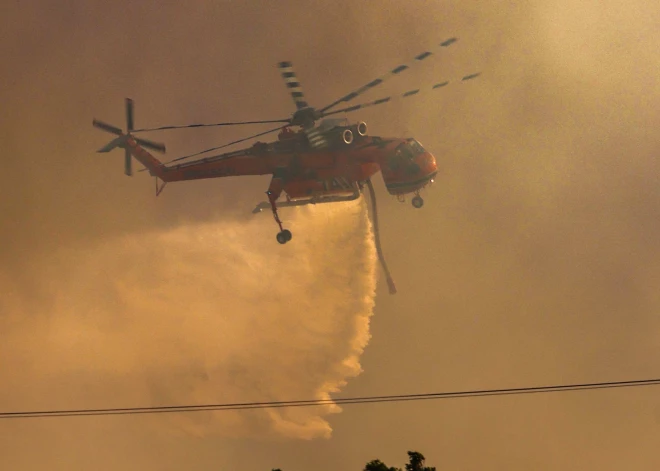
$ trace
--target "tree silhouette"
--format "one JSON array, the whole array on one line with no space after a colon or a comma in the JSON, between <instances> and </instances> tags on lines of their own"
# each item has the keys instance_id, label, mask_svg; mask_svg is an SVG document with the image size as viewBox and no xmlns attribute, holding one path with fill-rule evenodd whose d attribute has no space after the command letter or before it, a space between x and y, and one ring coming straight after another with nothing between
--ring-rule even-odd
<instances>
[{"instance_id":1,"label":"tree silhouette","mask_svg":"<svg viewBox=\"0 0 660 471\"><path fill-rule=\"evenodd\" d=\"M409 462L405 466L405 471L436 471L436 467L430 467L424 466L425 458L422 453L415 451L408 451ZM403 471L399 468L393 467L389 467L378 458L367 463L362 471Z\"/></svg>"},{"instance_id":2,"label":"tree silhouette","mask_svg":"<svg viewBox=\"0 0 660 471\"><path fill-rule=\"evenodd\" d=\"M371 461L366 464L363 471L401 471L401 468L389 467L379 459L376 459Z\"/></svg>"},{"instance_id":3,"label":"tree silhouette","mask_svg":"<svg viewBox=\"0 0 660 471\"><path fill-rule=\"evenodd\" d=\"M408 451L409 462L405 466L405 471L436 471L436 467L430 467L424 466L425 460L424 455L416 451ZM385 463L378 459L375 459L368 462L362 471L402 471L402 468L388 467ZM282 471L278 468L276 469L272 469L272 471Z\"/></svg>"},{"instance_id":4,"label":"tree silhouette","mask_svg":"<svg viewBox=\"0 0 660 471\"><path fill-rule=\"evenodd\" d=\"M412 451L408 451L409 463L405 465L406 471L436 471L436 467L428 467L424 466L425 458L420 452Z\"/></svg>"}]
</instances>

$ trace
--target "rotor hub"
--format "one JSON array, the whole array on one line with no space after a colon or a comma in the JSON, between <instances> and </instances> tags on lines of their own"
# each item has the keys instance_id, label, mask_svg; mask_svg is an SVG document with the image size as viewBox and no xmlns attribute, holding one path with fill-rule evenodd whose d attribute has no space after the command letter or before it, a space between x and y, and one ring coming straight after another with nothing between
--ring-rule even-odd
<instances>
[{"instance_id":1,"label":"rotor hub","mask_svg":"<svg viewBox=\"0 0 660 471\"><path fill-rule=\"evenodd\" d=\"M315 122L323 116L319 111L312 107L307 107L296 111L293 115L291 119L291 125L298 126L305 128L313 127Z\"/></svg>"}]
</instances>

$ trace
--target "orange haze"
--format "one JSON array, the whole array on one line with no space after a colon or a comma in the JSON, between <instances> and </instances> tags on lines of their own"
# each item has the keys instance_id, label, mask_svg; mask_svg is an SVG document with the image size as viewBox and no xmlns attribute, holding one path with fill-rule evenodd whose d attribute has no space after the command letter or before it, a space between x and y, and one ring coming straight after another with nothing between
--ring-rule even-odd
<instances>
[{"instance_id":1,"label":"orange haze","mask_svg":"<svg viewBox=\"0 0 660 471\"><path fill-rule=\"evenodd\" d=\"M0 9L0 155L3 177L0 187L0 410L150 405L189 402L314 398L340 388L342 396L424 392L652 378L660 375L660 238L660 132L659 38L660 4L646 0L611 1L533 0L516 2L438 1L282 1L86 2L5 2ZM0 470L206 470L210 469L359 471L367 460L379 458L391 466L402 466L408 449L419 449L437 469L660 469L660 406L657 387L635 389L362 406L306 411L0 421ZM389 198L376 177L384 251L400 292L390 297L377 268L363 204L282 212L295 237L283 248L275 242L276 226L268 214L249 214L267 187L268 178L229 179L170 185L158 199L148 176L124 177L121 152L95 154L109 137L90 126L93 116L122 126L124 96L135 99L137 126L288 117L295 108L275 66L279 60L292 60L309 102L319 108L428 49L439 54L363 97L365 101L481 71L479 79L348 115L367 122L371 134L416 138L438 158L440 172L420 211ZM166 142L170 159L261 130L256 128L177 131L146 136ZM454 35L460 41L441 52L436 44Z\"/></svg>"}]
</instances>

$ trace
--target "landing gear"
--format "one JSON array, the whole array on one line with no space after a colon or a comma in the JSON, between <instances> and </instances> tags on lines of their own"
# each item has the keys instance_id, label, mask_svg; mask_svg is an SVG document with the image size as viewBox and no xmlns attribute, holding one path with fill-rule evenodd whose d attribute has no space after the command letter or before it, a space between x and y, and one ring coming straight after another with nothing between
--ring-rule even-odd
<instances>
[{"instance_id":1,"label":"landing gear","mask_svg":"<svg viewBox=\"0 0 660 471\"><path fill-rule=\"evenodd\" d=\"M278 233L276 237L277 241L281 244L284 244L292 239L292 235L290 231L285 229Z\"/></svg>"},{"instance_id":2,"label":"landing gear","mask_svg":"<svg viewBox=\"0 0 660 471\"><path fill-rule=\"evenodd\" d=\"M412 206L418 209L422 207L424 203L424 201L422 197L418 195L416 195L416 196L412 198Z\"/></svg>"},{"instance_id":3,"label":"landing gear","mask_svg":"<svg viewBox=\"0 0 660 471\"><path fill-rule=\"evenodd\" d=\"M266 193L270 203L274 218L280 229L280 232L276 236L277 241L281 244L284 244L292 239L292 235L290 231L283 228L282 223L278 215L276 201L279 197L282 191L283 183L281 178L273 177L268 190Z\"/></svg>"}]
</instances>

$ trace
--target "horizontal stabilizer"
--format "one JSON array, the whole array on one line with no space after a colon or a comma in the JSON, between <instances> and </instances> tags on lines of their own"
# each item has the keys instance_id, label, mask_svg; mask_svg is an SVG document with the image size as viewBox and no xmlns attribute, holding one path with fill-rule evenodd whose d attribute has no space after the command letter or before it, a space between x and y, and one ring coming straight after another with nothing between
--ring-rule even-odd
<instances>
[{"instance_id":1,"label":"horizontal stabilizer","mask_svg":"<svg viewBox=\"0 0 660 471\"><path fill-rule=\"evenodd\" d=\"M121 137L116 138L97 151L97 152L101 153L105 153L109 152L117 147L121 147L125 144L127 136L125 135L119 136Z\"/></svg>"}]
</instances>

